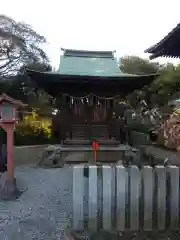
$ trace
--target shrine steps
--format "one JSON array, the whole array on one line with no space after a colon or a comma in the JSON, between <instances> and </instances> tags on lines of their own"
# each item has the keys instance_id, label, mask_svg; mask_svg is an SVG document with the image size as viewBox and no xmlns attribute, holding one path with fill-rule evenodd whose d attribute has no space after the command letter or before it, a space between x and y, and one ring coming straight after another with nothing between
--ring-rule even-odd
<instances>
[{"instance_id":1,"label":"shrine steps","mask_svg":"<svg viewBox=\"0 0 180 240\"><path fill-rule=\"evenodd\" d=\"M78 146L81 145L79 146L83 145L81 146L87 145L91 145L92 141L91 140L79 139L69 139L65 141L64 146L69 145L77 146L78 144ZM112 139L114 140L109 140L99 139L98 141L99 145L106 146L118 146L120 143L121 142L116 140Z\"/></svg>"},{"instance_id":2,"label":"shrine steps","mask_svg":"<svg viewBox=\"0 0 180 240\"><path fill-rule=\"evenodd\" d=\"M80 145L75 144L77 145L62 145L61 148L61 157L66 160L66 162L75 164L79 162L80 163L93 163L94 161L93 151L91 145ZM97 153L97 161L100 162L106 162L110 163L111 162L116 162L120 160L123 160L125 156L125 152L132 150L133 152L133 148L127 145L120 144L112 145L104 145L100 144ZM134 151L136 150L135 148Z\"/></svg>"}]
</instances>

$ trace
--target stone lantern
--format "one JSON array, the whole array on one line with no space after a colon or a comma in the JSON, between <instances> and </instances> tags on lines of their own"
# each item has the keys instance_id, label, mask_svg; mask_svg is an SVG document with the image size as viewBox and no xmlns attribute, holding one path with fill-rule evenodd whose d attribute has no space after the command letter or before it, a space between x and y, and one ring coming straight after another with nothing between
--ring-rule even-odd
<instances>
[{"instance_id":1,"label":"stone lantern","mask_svg":"<svg viewBox=\"0 0 180 240\"><path fill-rule=\"evenodd\" d=\"M5 197L5 195L11 195L14 193L12 192L16 190L16 183L14 175L14 160L13 156L14 140L14 135L15 125L18 119L17 116L17 109L27 106L20 101L13 99L5 94L1 94L3 95L0 95L0 127L4 129L4 130L7 134L7 171L6 175L4 172L3 177L1 175L1 182L0 187L1 185L0 194L0 198ZM3 180L3 185L2 182L2 178ZM4 196L1 195L3 194Z\"/></svg>"}]
</instances>

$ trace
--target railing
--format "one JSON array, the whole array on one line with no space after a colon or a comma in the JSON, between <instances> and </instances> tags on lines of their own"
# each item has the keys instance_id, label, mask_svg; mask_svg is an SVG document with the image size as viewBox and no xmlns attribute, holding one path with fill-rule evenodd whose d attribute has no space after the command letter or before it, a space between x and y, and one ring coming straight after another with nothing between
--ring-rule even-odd
<instances>
[{"instance_id":1,"label":"railing","mask_svg":"<svg viewBox=\"0 0 180 240\"><path fill-rule=\"evenodd\" d=\"M175 166L170 166L166 167L162 166L157 166L154 168L148 166L144 166L141 170L136 166L131 166L126 168L120 165L113 167L105 165L101 167L89 166L87 170L89 176L85 177L84 166L73 166L73 215L72 226L74 230L82 230L86 228L93 230L101 229L108 230L115 229L120 231L129 230L152 230L179 229L179 197L180 193L179 176L179 168Z\"/></svg>"}]
</instances>

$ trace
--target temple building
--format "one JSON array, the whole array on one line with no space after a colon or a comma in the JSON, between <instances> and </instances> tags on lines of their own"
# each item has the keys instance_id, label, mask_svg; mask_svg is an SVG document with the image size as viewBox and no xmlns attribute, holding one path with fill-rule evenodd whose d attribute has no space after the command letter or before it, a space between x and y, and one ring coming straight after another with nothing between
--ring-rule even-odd
<instances>
[{"instance_id":1,"label":"temple building","mask_svg":"<svg viewBox=\"0 0 180 240\"><path fill-rule=\"evenodd\" d=\"M180 43L179 45L180 39L180 24L179 24L170 32L160 41L146 50L145 49L145 53L147 53L151 54L150 57L150 59L154 59L158 57L164 57L179 58L180 56Z\"/></svg>"},{"instance_id":2,"label":"temple building","mask_svg":"<svg viewBox=\"0 0 180 240\"><path fill-rule=\"evenodd\" d=\"M89 143L94 139L104 142L109 142L113 141L120 142L121 140L119 115L117 118L117 114L119 104L126 96L135 90L151 83L157 76L156 74L146 75L135 75L123 73L120 69L117 60L114 56L114 51L91 51L79 50L63 49L63 54L60 58L60 64L58 70L55 72L38 72L27 69L27 73L38 89L42 89L53 97L55 107L59 110L55 116L53 116L53 129L55 135L62 141L67 143L71 141L80 141Z\"/></svg>"}]
</instances>

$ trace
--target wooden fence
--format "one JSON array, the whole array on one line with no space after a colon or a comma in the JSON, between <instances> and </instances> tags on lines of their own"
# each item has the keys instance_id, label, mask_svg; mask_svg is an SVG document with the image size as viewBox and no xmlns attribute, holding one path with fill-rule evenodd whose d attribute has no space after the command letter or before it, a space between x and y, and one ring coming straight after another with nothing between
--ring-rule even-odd
<instances>
[{"instance_id":1,"label":"wooden fence","mask_svg":"<svg viewBox=\"0 0 180 240\"><path fill-rule=\"evenodd\" d=\"M72 226L74 230L81 230L85 229L94 230L100 229L109 230L115 229L119 231L132 230L161 230L170 229L174 230L179 228L179 197L180 193L179 176L179 167L173 166L163 167L165 166L157 166L154 168L148 166L144 166L141 170L136 166L125 167L121 165L111 166L105 165L101 167L93 166L88 167L89 173L89 177L84 177L84 166L73 166L73 213Z\"/></svg>"}]
</instances>

